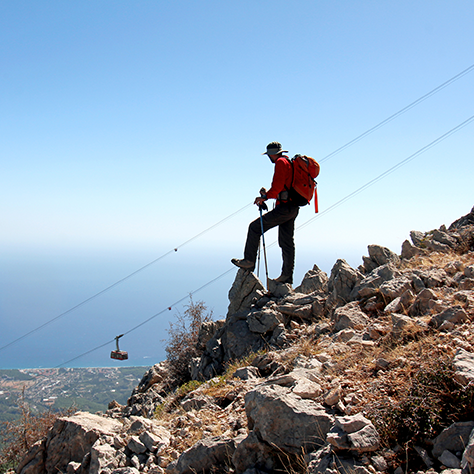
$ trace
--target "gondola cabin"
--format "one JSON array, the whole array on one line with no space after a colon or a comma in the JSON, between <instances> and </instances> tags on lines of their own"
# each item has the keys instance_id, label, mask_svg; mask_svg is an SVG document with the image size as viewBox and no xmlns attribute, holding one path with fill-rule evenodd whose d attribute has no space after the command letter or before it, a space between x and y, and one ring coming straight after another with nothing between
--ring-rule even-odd
<instances>
[{"instance_id":1,"label":"gondola cabin","mask_svg":"<svg viewBox=\"0 0 474 474\"><path fill-rule=\"evenodd\" d=\"M110 357L113 359L120 360L124 360L128 359L128 354L126 351L116 350L112 350L111 353Z\"/></svg>"},{"instance_id":2,"label":"gondola cabin","mask_svg":"<svg viewBox=\"0 0 474 474\"><path fill-rule=\"evenodd\" d=\"M116 350L111 351L111 353L110 357L113 359L120 360L124 360L128 359L128 353L119 349L119 344L118 340L123 336L123 334L119 336L116 336L115 341L116 339Z\"/></svg>"}]
</instances>

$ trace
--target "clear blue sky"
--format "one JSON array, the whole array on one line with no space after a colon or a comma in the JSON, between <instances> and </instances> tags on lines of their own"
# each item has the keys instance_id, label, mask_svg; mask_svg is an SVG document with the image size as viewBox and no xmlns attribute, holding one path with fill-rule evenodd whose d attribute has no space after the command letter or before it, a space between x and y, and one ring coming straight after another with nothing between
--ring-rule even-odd
<instances>
[{"instance_id":1,"label":"clear blue sky","mask_svg":"<svg viewBox=\"0 0 474 474\"><path fill-rule=\"evenodd\" d=\"M30 329L32 322L46 321L252 202L261 186L269 186L273 169L267 158L260 156L268 142L278 139L291 154L302 153L321 159L474 63L474 3L468 0L372 1L216 1L14 1L0 3L0 160L0 243L4 256L0 307L2 324L13 319ZM378 243L397 251L412 229L426 231L452 222L474 206L473 167L474 124L469 125L373 186L297 232L297 281L315 262L328 272L337 258L345 258L356 267L369 244ZM474 70L395 120L322 164L318 185L321 212L474 114ZM259 215L252 205L191 244L179 263L163 264L144 298L154 301L129 324L142 321L166 304L153 289L171 283L177 271L186 272L189 283L180 286L177 294L189 292L230 268L229 258L241 256L248 222ZM279 275L280 257L276 246L270 256L270 277ZM297 222L300 226L313 217L312 208L303 208ZM229 275L218 292L223 301L232 279ZM52 262L55 272L27 263ZM39 301L40 287L55 295ZM21 333L1 331L5 342ZM110 339L108 332L96 331L99 342ZM68 298L68 287L67 282L80 292ZM209 292L206 302L222 311ZM65 264L73 260L82 264L80 269ZM138 307L131 295L126 305ZM267 243L275 241L275 234L268 234Z\"/></svg>"}]
</instances>

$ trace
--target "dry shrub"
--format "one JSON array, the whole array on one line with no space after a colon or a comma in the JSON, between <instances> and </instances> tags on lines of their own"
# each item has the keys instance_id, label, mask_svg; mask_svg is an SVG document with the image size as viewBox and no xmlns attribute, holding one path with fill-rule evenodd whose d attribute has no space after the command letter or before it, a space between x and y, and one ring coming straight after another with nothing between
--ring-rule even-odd
<instances>
[{"instance_id":1,"label":"dry shrub","mask_svg":"<svg viewBox=\"0 0 474 474\"><path fill-rule=\"evenodd\" d=\"M191 380L190 364L192 359L201 355L201 351L198 347L198 343L199 331L203 323L207 322L212 320L212 313L206 313L207 307L200 301L195 303L190 297L190 303L185 308L184 315L178 313L176 317L176 323L170 323L170 327L168 330L169 340L165 348L167 355L167 361L169 362L170 372L177 385L181 385Z\"/></svg>"},{"instance_id":2,"label":"dry shrub","mask_svg":"<svg viewBox=\"0 0 474 474\"><path fill-rule=\"evenodd\" d=\"M373 401L366 408L367 413L377 428L387 446L396 444L425 445L427 440L435 437L446 427L454 422L471 420L474 415L474 387L463 387L455 378L452 356L439 342L436 338L426 338L425 340L415 342L405 348L405 355L410 357L405 365L392 371L387 383L379 385L379 390L385 385L383 392L386 396ZM397 352L403 357L400 347Z\"/></svg>"},{"instance_id":3,"label":"dry shrub","mask_svg":"<svg viewBox=\"0 0 474 474\"><path fill-rule=\"evenodd\" d=\"M382 403L378 409L371 413L372 420L386 442L390 444L398 444L424 445L428 439L434 438L446 427L454 422L471 420L474 414L474 387L464 387L455 380L452 362L448 359L436 360L416 372L406 389L406 395L396 403Z\"/></svg>"},{"instance_id":4,"label":"dry shrub","mask_svg":"<svg viewBox=\"0 0 474 474\"><path fill-rule=\"evenodd\" d=\"M19 420L8 422L3 422L1 430L0 469L1 473L5 472L10 469L14 468L36 442L44 438L55 422L60 417L70 415L76 411L73 407L66 410L56 411L48 411L38 414L32 414L23 392L18 402L18 406L21 414Z\"/></svg>"}]
</instances>

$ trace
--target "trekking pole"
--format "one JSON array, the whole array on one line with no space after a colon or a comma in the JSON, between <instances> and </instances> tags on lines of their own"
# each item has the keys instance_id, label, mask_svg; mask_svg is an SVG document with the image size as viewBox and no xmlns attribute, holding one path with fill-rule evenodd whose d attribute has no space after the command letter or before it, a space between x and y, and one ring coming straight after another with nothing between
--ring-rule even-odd
<instances>
[{"instance_id":1,"label":"trekking pole","mask_svg":"<svg viewBox=\"0 0 474 474\"><path fill-rule=\"evenodd\" d=\"M261 243L259 242L258 252L257 257L257 277L259 277L260 266L261 250Z\"/></svg>"},{"instance_id":2,"label":"trekking pole","mask_svg":"<svg viewBox=\"0 0 474 474\"><path fill-rule=\"evenodd\" d=\"M264 235L263 216L262 210L268 210L267 204L263 203L262 204L257 207L259 207L260 215L261 230L262 236L262 240L264 259L265 267L266 279L267 291L269 285L268 268L266 255L266 251ZM259 194L263 195L264 191L262 189Z\"/></svg>"}]
</instances>

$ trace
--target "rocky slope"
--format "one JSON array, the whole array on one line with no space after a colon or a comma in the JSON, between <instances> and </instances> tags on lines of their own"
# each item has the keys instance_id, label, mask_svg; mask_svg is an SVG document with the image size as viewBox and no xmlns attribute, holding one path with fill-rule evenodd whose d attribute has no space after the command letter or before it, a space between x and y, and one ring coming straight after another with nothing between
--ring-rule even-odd
<instances>
[{"instance_id":1,"label":"rocky slope","mask_svg":"<svg viewBox=\"0 0 474 474\"><path fill-rule=\"evenodd\" d=\"M451 225L425 233L411 231L411 241L404 241L400 255L378 245L370 245L362 265L354 270L343 259L336 262L329 276L314 266L296 289L271 282L268 292L253 274L240 269L229 295L230 303L226 320L203 324L199 344L201 356L192 361L193 382L176 388L165 361L149 369L124 407L112 401L106 414L80 413L58 420L46 438L34 446L16 470L21 474L58 473L128 473L257 472L360 473L425 471L451 473L469 472L474 466L474 331L474 210Z\"/></svg>"}]
</instances>

